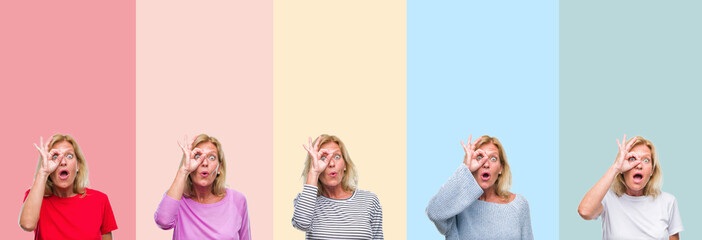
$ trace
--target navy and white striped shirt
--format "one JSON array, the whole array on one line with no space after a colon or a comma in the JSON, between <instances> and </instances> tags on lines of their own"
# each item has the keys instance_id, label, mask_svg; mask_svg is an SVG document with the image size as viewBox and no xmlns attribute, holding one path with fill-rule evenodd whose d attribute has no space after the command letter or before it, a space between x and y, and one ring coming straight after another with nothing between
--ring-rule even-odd
<instances>
[{"instance_id":1,"label":"navy and white striped shirt","mask_svg":"<svg viewBox=\"0 0 702 240\"><path fill-rule=\"evenodd\" d=\"M357 189L349 199L332 199L322 196L317 196L318 187L310 185L304 185L303 190L294 200L294 212L292 220L292 225L296 228L306 232L306 239L383 239L382 222L382 208L376 195L371 192Z\"/></svg>"}]
</instances>

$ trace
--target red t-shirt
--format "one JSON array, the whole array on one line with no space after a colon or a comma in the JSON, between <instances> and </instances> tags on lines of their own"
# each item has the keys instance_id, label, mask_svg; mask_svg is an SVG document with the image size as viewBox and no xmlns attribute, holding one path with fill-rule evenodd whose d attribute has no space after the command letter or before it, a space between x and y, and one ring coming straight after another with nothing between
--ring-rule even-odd
<instances>
[{"instance_id":1,"label":"red t-shirt","mask_svg":"<svg viewBox=\"0 0 702 240\"><path fill-rule=\"evenodd\" d=\"M40 216L35 231L35 239L101 239L102 234L105 234L117 229L117 225L107 195L98 191L86 188L86 195L78 194L73 197L62 198L55 195L43 198L40 212ZM25 201L29 191L29 189L25 194Z\"/></svg>"}]
</instances>

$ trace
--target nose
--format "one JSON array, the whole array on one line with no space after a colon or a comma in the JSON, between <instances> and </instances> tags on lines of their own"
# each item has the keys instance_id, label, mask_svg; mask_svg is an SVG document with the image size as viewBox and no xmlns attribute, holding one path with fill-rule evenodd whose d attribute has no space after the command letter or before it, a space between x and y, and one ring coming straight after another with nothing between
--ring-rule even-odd
<instances>
[{"instance_id":1,"label":"nose","mask_svg":"<svg viewBox=\"0 0 702 240\"><path fill-rule=\"evenodd\" d=\"M640 169L644 168L643 167L643 162L639 162L635 167L635 168Z\"/></svg>"},{"instance_id":2,"label":"nose","mask_svg":"<svg viewBox=\"0 0 702 240\"><path fill-rule=\"evenodd\" d=\"M489 159L487 162L486 160L482 167L484 168L488 168L491 166L489 165L490 163Z\"/></svg>"},{"instance_id":3,"label":"nose","mask_svg":"<svg viewBox=\"0 0 702 240\"><path fill-rule=\"evenodd\" d=\"M62 153L60 157L59 155L60 160L59 165L62 166L66 166L67 164L67 162L65 157Z\"/></svg>"},{"instance_id":4,"label":"nose","mask_svg":"<svg viewBox=\"0 0 702 240\"><path fill-rule=\"evenodd\" d=\"M332 159L329 161L328 167L333 168L335 165L335 161L336 160Z\"/></svg>"},{"instance_id":5,"label":"nose","mask_svg":"<svg viewBox=\"0 0 702 240\"><path fill-rule=\"evenodd\" d=\"M207 159L203 159L202 164L201 162L201 166L206 167L208 166L208 160Z\"/></svg>"}]
</instances>

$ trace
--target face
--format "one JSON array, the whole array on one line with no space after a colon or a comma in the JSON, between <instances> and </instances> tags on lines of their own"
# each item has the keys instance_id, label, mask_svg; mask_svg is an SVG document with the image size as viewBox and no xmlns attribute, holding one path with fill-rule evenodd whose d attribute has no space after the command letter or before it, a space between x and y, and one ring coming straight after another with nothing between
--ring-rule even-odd
<instances>
[{"instance_id":1,"label":"face","mask_svg":"<svg viewBox=\"0 0 702 240\"><path fill-rule=\"evenodd\" d=\"M198 168L190 174L191 179L194 185L202 187L210 187L214 181L217 176L217 172L222 170L218 168L219 166L219 157L218 152L216 147L213 143L209 142L202 142L194 147L197 148L202 149L203 153L201 154L199 153L195 155L196 159L200 157L204 157L204 159Z\"/></svg>"},{"instance_id":2,"label":"face","mask_svg":"<svg viewBox=\"0 0 702 240\"><path fill-rule=\"evenodd\" d=\"M327 167L324 171L319 178L322 183L325 187L338 187L341 183L344 175L345 163L340 147L334 142L329 142L320 146L320 151L325 149L332 154L327 154L321 157L324 159L327 158L331 158Z\"/></svg>"},{"instance_id":3,"label":"face","mask_svg":"<svg viewBox=\"0 0 702 240\"><path fill-rule=\"evenodd\" d=\"M479 155L478 160L482 159L482 157L487 157L488 159L478 170L473 173L473 175L477 182L484 191L493 187L498 178L499 174L502 169L499 153L497 146L492 143L486 143L478 148L485 152L488 156L483 156Z\"/></svg>"},{"instance_id":4,"label":"face","mask_svg":"<svg viewBox=\"0 0 702 240\"><path fill-rule=\"evenodd\" d=\"M60 141L62 142L55 143L49 151L50 152L55 149L60 153L49 156L50 158L55 159L61 159L57 168L50 176L50 177L56 188L63 189L69 189L73 187L73 184L77 174L78 166L77 158L73 146L69 142L65 141Z\"/></svg>"},{"instance_id":5,"label":"face","mask_svg":"<svg viewBox=\"0 0 702 240\"><path fill-rule=\"evenodd\" d=\"M634 196L639 196L643 195L643 190L646 185L650 179L653 172L653 165L651 153L650 149L644 144L637 144L629 151L636 154L641 162L636 166L628 171L623 173L623 175L627 188L627 194ZM634 161L637 159L633 158L626 159L626 161Z\"/></svg>"}]
</instances>

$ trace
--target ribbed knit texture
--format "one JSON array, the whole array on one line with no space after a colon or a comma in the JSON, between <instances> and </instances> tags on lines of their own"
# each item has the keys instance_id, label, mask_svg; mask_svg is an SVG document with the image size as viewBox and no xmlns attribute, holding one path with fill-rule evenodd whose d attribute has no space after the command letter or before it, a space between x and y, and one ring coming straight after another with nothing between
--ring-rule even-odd
<instances>
[{"instance_id":1,"label":"ribbed knit texture","mask_svg":"<svg viewBox=\"0 0 702 240\"><path fill-rule=\"evenodd\" d=\"M446 236L446 240L462 239L533 239L528 202L523 196L517 194L514 200L507 204L501 204L482 201L477 200L484 193L464 163L458 169L440 189L436 195L431 199L427 207L426 212L430 220L434 223L441 234Z\"/></svg>"},{"instance_id":2,"label":"ribbed knit texture","mask_svg":"<svg viewBox=\"0 0 702 240\"><path fill-rule=\"evenodd\" d=\"M370 192L362 190L356 190L350 198L346 199L332 199L322 196L317 196L318 190L316 186L304 185L303 190L294 200L294 212L292 220L292 225L296 228L306 232L306 239L383 239L382 222L382 208L376 195Z\"/></svg>"}]
</instances>

